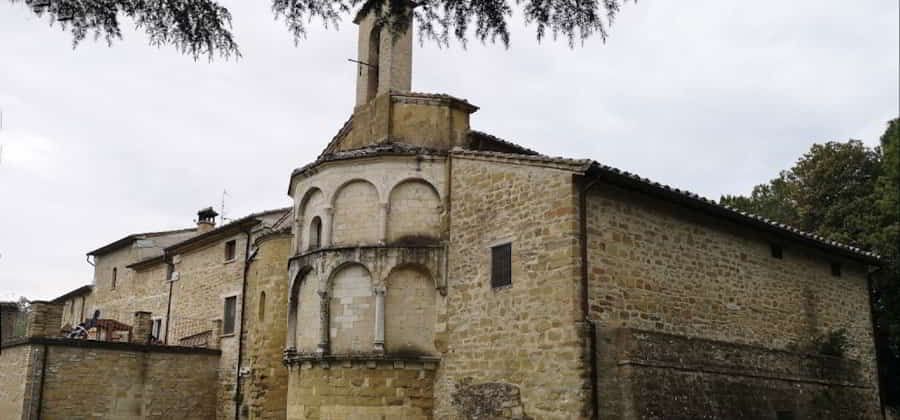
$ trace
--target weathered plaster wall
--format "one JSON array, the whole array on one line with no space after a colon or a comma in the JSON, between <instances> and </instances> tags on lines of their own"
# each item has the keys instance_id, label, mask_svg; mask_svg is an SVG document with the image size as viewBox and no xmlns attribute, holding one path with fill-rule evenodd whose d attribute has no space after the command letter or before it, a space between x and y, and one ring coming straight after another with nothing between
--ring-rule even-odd
<instances>
[{"instance_id":1,"label":"weathered plaster wall","mask_svg":"<svg viewBox=\"0 0 900 420\"><path fill-rule=\"evenodd\" d=\"M871 412L876 394L870 316L864 266L843 260L843 276L835 277L830 274L830 261L842 261L815 251L785 244L783 259L772 258L770 250L770 240L753 232L681 209L670 204L601 184L591 190L588 200L589 259L591 311L600 331L624 327L775 349L803 348L815 336L827 330L847 329L852 346L847 357L860 362L859 382L865 386L870 404L862 408Z\"/></svg>"},{"instance_id":2,"label":"weathered plaster wall","mask_svg":"<svg viewBox=\"0 0 900 420\"><path fill-rule=\"evenodd\" d=\"M296 340L294 343L295 348L302 353L314 353L317 349L321 333L320 310L320 297L318 293L318 283L311 278L315 274L307 274L304 278L298 279L299 294L299 302L296 309L297 313L296 321Z\"/></svg>"},{"instance_id":3,"label":"weathered plaster wall","mask_svg":"<svg viewBox=\"0 0 900 420\"><path fill-rule=\"evenodd\" d=\"M377 191L372 183L361 181L352 181L338 189L333 203L334 215L332 231L333 235L332 244L339 245L372 244L378 242L381 235L379 231L380 223L379 199Z\"/></svg>"},{"instance_id":4,"label":"weathered plaster wall","mask_svg":"<svg viewBox=\"0 0 900 420\"><path fill-rule=\"evenodd\" d=\"M375 306L371 276L367 269L363 266L358 264L351 264L340 269L334 274L330 296L330 306L329 319L331 350L332 354L346 354L372 351L374 339L375 317Z\"/></svg>"},{"instance_id":5,"label":"weathered plaster wall","mask_svg":"<svg viewBox=\"0 0 900 420\"><path fill-rule=\"evenodd\" d=\"M499 393L519 399L517 411L499 411L500 418L571 419L588 416L587 381L577 300L579 263L576 198L571 172L533 164L521 164L513 160L454 157L453 161L447 314L447 349L443 354L436 385L435 417L443 419L467 418L473 405L487 413L493 413L490 396ZM509 242L512 246L512 287L494 290L490 284L490 246Z\"/></svg>"},{"instance_id":6,"label":"weathered plaster wall","mask_svg":"<svg viewBox=\"0 0 900 420\"><path fill-rule=\"evenodd\" d=\"M90 318L93 314L93 308L95 307L93 293L86 293L80 296L75 296L65 300L63 303L63 309L61 327L67 326L72 327L76 326L80 323Z\"/></svg>"},{"instance_id":7,"label":"weathered plaster wall","mask_svg":"<svg viewBox=\"0 0 900 420\"><path fill-rule=\"evenodd\" d=\"M441 217L443 209L439 194L432 185L419 181L409 181L397 185L390 193L388 220L388 234L387 241L392 242L400 242L405 241L412 242L416 240L427 239L435 240L441 237L442 230Z\"/></svg>"},{"instance_id":8,"label":"weathered plaster wall","mask_svg":"<svg viewBox=\"0 0 900 420\"><path fill-rule=\"evenodd\" d=\"M437 311L436 310L437 293L435 289L433 280L427 272L413 268L401 267L392 271L385 282L387 286L385 296L385 348L388 353L397 354L422 355L436 355L437 351L434 343Z\"/></svg>"}]
</instances>

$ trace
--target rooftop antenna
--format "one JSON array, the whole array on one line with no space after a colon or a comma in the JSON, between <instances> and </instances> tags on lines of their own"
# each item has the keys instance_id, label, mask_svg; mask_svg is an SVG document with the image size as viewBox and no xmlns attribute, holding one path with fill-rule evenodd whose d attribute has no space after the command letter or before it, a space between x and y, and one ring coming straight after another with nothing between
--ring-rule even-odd
<instances>
[{"instance_id":1,"label":"rooftop antenna","mask_svg":"<svg viewBox=\"0 0 900 420\"><path fill-rule=\"evenodd\" d=\"M225 225L226 221L230 221L231 219L226 217L226 210L225 206L226 196L230 196L227 192L227 190L223 189L221 202L220 213L220 224Z\"/></svg>"}]
</instances>

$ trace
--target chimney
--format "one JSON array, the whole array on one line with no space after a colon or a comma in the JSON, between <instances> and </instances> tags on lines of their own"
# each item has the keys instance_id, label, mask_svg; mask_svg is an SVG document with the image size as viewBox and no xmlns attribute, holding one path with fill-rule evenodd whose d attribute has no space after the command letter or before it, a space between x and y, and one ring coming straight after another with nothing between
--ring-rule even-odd
<instances>
[{"instance_id":1,"label":"chimney","mask_svg":"<svg viewBox=\"0 0 900 420\"><path fill-rule=\"evenodd\" d=\"M214 211L212 207L208 207L198 211L197 227L198 233L202 234L211 230L215 228L215 219L218 213Z\"/></svg>"}]
</instances>

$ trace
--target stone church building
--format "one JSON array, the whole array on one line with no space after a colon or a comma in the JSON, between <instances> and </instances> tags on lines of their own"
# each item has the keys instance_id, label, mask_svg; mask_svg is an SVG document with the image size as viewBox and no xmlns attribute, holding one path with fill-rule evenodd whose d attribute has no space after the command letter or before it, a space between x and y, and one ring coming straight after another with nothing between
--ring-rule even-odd
<instances>
[{"instance_id":1,"label":"stone church building","mask_svg":"<svg viewBox=\"0 0 900 420\"><path fill-rule=\"evenodd\" d=\"M276 419L882 419L868 288L871 271L880 264L876 255L723 206L701 197L589 160L550 157L471 128L470 117L479 107L453 96L411 92L411 35L392 36L369 16L359 17L359 70L354 111L316 160L292 171L287 188L291 207L257 213L218 227L211 208L199 212L197 227L176 231L133 234L90 252L95 283L34 307L31 336L4 345L0 367L21 366L23 385L7 372L0 375L0 408L21 418L151 418ZM106 342L129 326L127 342L102 344L104 337L77 342L54 337L56 325L72 327L89 319L96 309L107 320ZM63 381L67 366L76 371L89 360L105 360L127 373L126 360L143 360L139 373L116 376L95 365ZM81 376L117 390L110 396L76 395ZM830 351L821 337L845 337L848 345ZM54 319L53 328L41 326L40 317Z\"/></svg>"}]
</instances>

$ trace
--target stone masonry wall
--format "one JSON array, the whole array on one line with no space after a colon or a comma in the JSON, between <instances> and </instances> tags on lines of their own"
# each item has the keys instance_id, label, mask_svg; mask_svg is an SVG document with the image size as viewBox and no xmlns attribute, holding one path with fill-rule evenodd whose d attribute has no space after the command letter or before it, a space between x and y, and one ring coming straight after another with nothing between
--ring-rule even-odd
<instances>
[{"instance_id":1,"label":"stone masonry wall","mask_svg":"<svg viewBox=\"0 0 900 420\"><path fill-rule=\"evenodd\" d=\"M434 364L381 361L371 361L367 362L346 360L329 365L316 362L307 362L290 367L290 392L288 404L288 418L294 420L400 419L407 420L428 420L432 418L434 369Z\"/></svg>"},{"instance_id":2,"label":"stone masonry wall","mask_svg":"<svg viewBox=\"0 0 900 420\"><path fill-rule=\"evenodd\" d=\"M0 350L0 412L4 418L15 420L22 419L27 404L32 358L31 346L21 345L22 346L7 347Z\"/></svg>"},{"instance_id":3,"label":"stone masonry wall","mask_svg":"<svg viewBox=\"0 0 900 420\"><path fill-rule=\"evenodd\" d=\"M361 265L354 264L343 268L335 274L330 297L329 328L331 353L336 354L345 354L365 352L371 351L374 342L375 308L371 277L368 271Z\"/></svg>"},{"instance_id":4,"label":"stone masonry wall","mask_svg":"<svg viewBox=\"0 0 900 420\"><path fill-rule=\"evenodd\" d=\"M490 395L501 394L511 398L504 418L565 419L589 418L587 372L578 299L579 259L577 229L577 206L572 172L543 165L474 157L453 157L447 317L447 349L443 356L435 387L435 417L441 419L465 419L472 412L495 413ZM490 284L490 246L511 242L512 252L512 286L496 290Z\"/></svg>"},{"instance_id":5,"label":"stone masonry wall","mask_svg":"<svg viewBox=\"0 0 900 420\"><path fill-rule=\"evenodd\" d=\"M865 268L857 264L802 247L784 243L783 259L772 258L770 247L771 238L682 209L673 205L600 183L591 190L588 199L589 262L591 311L600 332L622 327L773 349L802 349L819 333L846 328L852 346L847 357L860 363L860 382L876 405L875 366ZM830 274L831 261L843 262L843 274L838 278ZM601 389L601 402L617 401L616 397L605 397Z\"/></svg>"},{"instance_id":6,"label":"stone masonry wall","mask_svg":"<svg viewBox=\"0 0 900 420\"><path fill-rule=\"evenodd\" d=\"M215 415L215 394L214 387L218 355L213 353L194 354L153 351L166 348L144 347L149 350L58 345L49 345L45 381L43 390L42 419L69 419L73 420L98 418L135 419L167 419L174 418L213 419Z\"/></svg>"},{"instance_id":7,"label":"stone masonry wall","mask_svg":"<svg viewBox=\"0 0 900 420\"><path fill-rule=\"evenodd\" d=\"M221 336L215 336L212 340L218 340L222 355L219 361L217 395L217 419L229 419L234 417L234 408L235 378L237 367L237 350L238 344L236 334L240 327L241 288L244 267L246 235L241 233L226 237L200 249L196 249L175 257L175 269L179 274L179 280L174 282L171 300L171 315L168 334L168 344L177 344L181 338L212 329L213 320L223 320L225 297L236 296L234 333L225 333ZM230 240L236 240L235 258L229 261L225 260L225 243Z\"/></svg>"},{"instance_id":8,"label":"stone masonry wall","mask_svg":"<svg viewBox=\"0 0 900 420\"><path fill-rule=\"evenodd\" d=\"M284 419L286 414L288 370L282 363L282 352L285 346L288 302L286 263L291 249L292 235L282 234L266 239L258 244L259 250L248 272L247 304L246 313L247 342L243 365L249 369L249 374L242 377L242 395L250 419Z\"/></svg>"}]
</instances>

